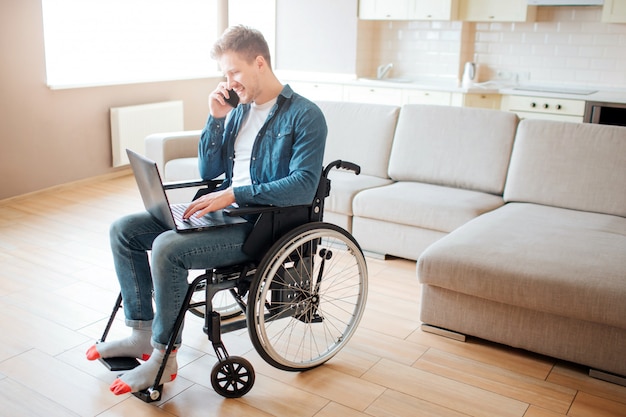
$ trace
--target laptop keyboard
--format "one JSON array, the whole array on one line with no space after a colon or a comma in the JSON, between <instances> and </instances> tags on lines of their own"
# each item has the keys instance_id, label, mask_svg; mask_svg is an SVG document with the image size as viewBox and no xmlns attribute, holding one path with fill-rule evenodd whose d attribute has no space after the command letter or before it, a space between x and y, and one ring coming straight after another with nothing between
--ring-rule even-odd
<instances>
[{"instance_id":1,"label":"laptop keyboard","mask_svg":"<svg viewBox=\"0 0 626 417\"><path fill-rule=\"evenodd\" d=\"M193 216L186 220L183 220L182 217L185 211L188 206L187 204L172 204L170 207L175 220L189 224L193 226L204 226L213 224L209 219L203 218L197 218Z\"/></svg>"}]
</instances>

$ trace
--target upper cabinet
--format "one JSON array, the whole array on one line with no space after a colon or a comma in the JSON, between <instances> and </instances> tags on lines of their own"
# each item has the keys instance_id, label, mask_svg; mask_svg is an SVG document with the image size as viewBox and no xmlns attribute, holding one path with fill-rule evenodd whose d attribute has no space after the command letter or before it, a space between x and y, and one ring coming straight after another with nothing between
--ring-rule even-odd
<instances>
[{"instance_id":1,"label":"upper cabinet","mask_svg":"<svg viewBox=\"0 0 626 417\"><path fill-rule=\"evenodd\" d=\"M614 23L626 23L626 0L605 0L603 8L602 19L603 22Z\"/></svg>"},{"instance_id":2,"label":"upper cabinet","mask_svg":"<svg viewBox=\"0 0 626 417\"><path fill-rule=\"evenodd\" d=\"M359 18L366 20L407 20L409 15L409 0L359 0Z\"/></svg>"},{"instance_id":3,"label":"upper cabinet","mask_svg":"<svg viewBox=\"0 0 626 417\"><path fill-rule=\"evenodd\" d=\"M413 20L457 20L458 16L458 0L412 0L409 4L409 18Z\"/></svg>"},{"instance_id":4,"label":"upper cabinet","mask_svg":"<svg viewBox=\"0 0 626 417\"><path fill-rule=\"evenodd\" d=\"M527 0L459 0L459 16L460 20L482 22L515 22L534 21L536 13L536 6L528 6Z\"/></svg>"},{"instance_id":5,"label":"upper cabinet","mask_svg":"<svg viewBox=\"0 0 626 417\"><path fill-rule=\"evenodd\" d=\"M359 18L365 20L435 20L442 21L457 20L475 22L526 22L535 21L537 6L528 6L528 0L359 0ZM602 21L610 23L626 23L626 0L604 0Z\"/></svg>"},{"instance_id":6,"label":"upper cabinet","mask_svg":"<svg viewBox=\"0 0 626 417\"><path fill-rule=\"evenodd\" d=\"M359 18L365 20L457 20L458 0L359 0Z\"/></svg>"}]
</instances>

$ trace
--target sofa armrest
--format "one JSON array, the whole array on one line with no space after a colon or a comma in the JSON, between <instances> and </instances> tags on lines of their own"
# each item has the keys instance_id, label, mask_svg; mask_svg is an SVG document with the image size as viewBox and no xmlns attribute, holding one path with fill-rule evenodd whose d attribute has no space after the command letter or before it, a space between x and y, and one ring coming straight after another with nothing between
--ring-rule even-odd
<instances>
[{"instance_id":1,"label":"sofa armrest","mask_svg":"<svg viewBox=\"0 0 626 417\"><path fill-rule=\"evenodd\" d=\"M186 131L159 133L148 135L145 139L146 156L156 162L161 173L164 173L165 164L172 159L192 157L197 157L198 153L198 145L201 133L201 130L193 130L191 131Z\"/></svg>"}]
</instances>

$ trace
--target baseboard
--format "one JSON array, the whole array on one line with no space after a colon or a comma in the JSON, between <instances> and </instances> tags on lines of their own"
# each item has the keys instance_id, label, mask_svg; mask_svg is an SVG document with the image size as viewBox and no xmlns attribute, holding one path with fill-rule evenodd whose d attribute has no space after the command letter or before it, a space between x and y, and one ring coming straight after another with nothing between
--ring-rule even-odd
<instances>
[{"instance_id":1,"label":"baseboard","mask_svg":"<svg viewBox=\"0 0 626 417\"><path fill-rule=\"evenodd\" d=\"M79 180L61 184L34 191L27 193L14 196L3 199L0 200L0 206L11 204L17 201L42 194L58 191L74 187L78 185L84 184L101 182L120 177L130 175L132 175L132 169L128 166L123 168L118 169L114 172Z\"/></svg>"}]
</instances>

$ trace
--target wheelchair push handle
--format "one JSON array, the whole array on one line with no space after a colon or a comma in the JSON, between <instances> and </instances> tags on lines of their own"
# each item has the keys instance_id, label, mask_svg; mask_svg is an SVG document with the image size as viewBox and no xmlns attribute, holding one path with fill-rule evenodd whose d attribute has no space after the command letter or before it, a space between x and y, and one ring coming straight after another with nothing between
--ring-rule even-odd
<instances>
[{"instance_id":1,"label":"wheelchair push handle","mask_svg":"<svg viewBox=\"0 0 626 417\"><path fill-rule=\"evenodd\" d=\"M339 160L335 160L327 165L324 171L324 176L326 177L331 169L334 168L340 169L344 169L352 171L357 175L359 175L361 170L360 166L351 162L347 161Z\"/></svg>"}]
</instances>

